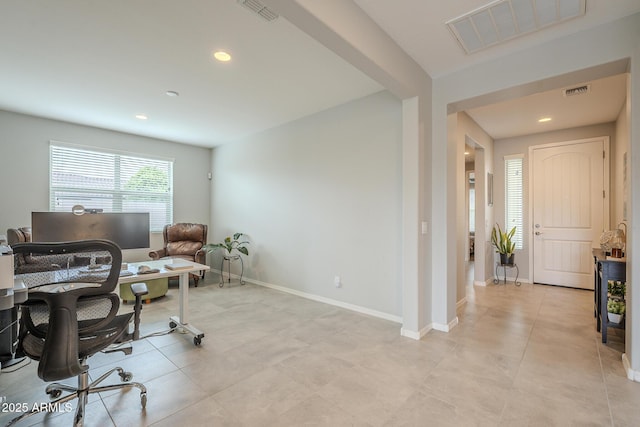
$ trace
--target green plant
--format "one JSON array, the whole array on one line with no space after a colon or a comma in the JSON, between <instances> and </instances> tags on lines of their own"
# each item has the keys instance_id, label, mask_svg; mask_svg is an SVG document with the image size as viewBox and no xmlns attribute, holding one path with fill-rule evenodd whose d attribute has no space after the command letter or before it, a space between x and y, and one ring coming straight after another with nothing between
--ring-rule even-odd
<instances>
[{"instance_id":1,"label":"green plant","mask_svg":"<svg viewBox=\"0 0 640 427\"><path fill-rule=\"evenodd\" d=\"M496 247L496 252L502 254L506 254L509 256L515 252L515 242L512 240L516 230L515 226L508 232L502 230L497 222L492 231L491 238L491 243Z\"/></svg>"},{"instance_id":2,"label":"green plant","mask_svg":"<svg viewBox=\"0 0 640 427\"><path fill-rule=\"evenodd\" d=\"M624 315L626 310L626 305L624 301L620 300L613 299L609 299L607 303L607 309L608 313Z\"/></svg>"},{"instance_id":3,"label":"green plant","mask_svg":"<svg viewBox=\"0 0 640 427\"><path fill-rule=\"evenodd\" d=\"M249 242L245 240L241 241L240 239L245 235L242 233L234 233L232 237L226 237L223 242L213 244L209 244L202 246L208 251L212 251L216 249L222 249L226 250L227 254L231 254L234 249L243 254L248 256L249 252L247 246Z\"/></svg>"},{"instance_id":4,"label":"green plant","mask_svg":"<svg viewBox=\"0 0 640 427\"><path fill-rule=\"evenodd\" d=\"M626 283L622 281L609 280L607 284L609 296L613 297L617 297L620 299L625 299L626 287Z\"/></svg>"}]
</instances>

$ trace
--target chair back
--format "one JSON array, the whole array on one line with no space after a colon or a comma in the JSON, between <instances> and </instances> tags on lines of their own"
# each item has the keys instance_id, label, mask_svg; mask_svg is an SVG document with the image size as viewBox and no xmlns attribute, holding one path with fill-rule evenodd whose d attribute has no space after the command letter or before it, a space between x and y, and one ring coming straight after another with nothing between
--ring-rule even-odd
<instances>
[{"instance_id":1,"label":"chair back","mask_svg":"<svg viewBox=\"0 0 640 427\"><path fill-rule=\"evenodd\" d=\"M9 245L13 247L16 244L20 243L31 242L31 233L32 235L31 227L22 227L18 228L11 228L7 229L7 241ZM23 266L26 264L26 260L22 254L16 254L14 257L17 266Z\"/></svg>"},{"instance_id":2,"label":"chair back","mask_svg":"<svg viewBox=\"0 0 640 427\"><path fill-rule=\"evenodd\" d=\"M28 288L28 299L22 307L19 349L32 359L39 360L38 374L44 381L54 381L75 376L88 369L80 363L83 358L105 347L119 338L123 331L105 331L100 330L116 317L119 306L118 296L112 293L117 285L122 261L121 250L116 244L105 240L87 240L83 241L56 243L17 243L12 248L15 254L20 254L37 265L37 271L16 274L15 279L23 282Z\"/></svg>"},{"instance_id":3,"label":"chair back","mask_svg":"<svg viewBox=\"0 0 640 427\"><path fill-rule=\"evenodd\" d=\"M178 223L176 224L166 225L163 230L164 241L166 249L166 256L193 256L206 244L207 238L207 225L203 224L185 223Z\"/></svg>"}]
</instances>

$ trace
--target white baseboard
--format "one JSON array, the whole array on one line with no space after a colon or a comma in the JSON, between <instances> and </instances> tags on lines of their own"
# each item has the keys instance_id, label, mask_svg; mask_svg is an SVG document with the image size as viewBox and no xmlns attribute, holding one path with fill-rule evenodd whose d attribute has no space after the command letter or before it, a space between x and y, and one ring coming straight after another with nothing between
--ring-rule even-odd
<instances>
[{"instance_id":1,"label":"white baseboard","mask_svg":"<svg viewBox=\"0 0 640 427\"><path fill-rule=\"evenodd\" d=\"M467 300L466 296L461 299L461 300L456 303L456 307L457 309L466 304Z\"/></svg>"},{"instance_id":2,"label":"white baseboard","mask_svg":"<svg viewBox=\"0 0 640 427\"><path fill-rule=\"evenodd\" d=\"M402 328L401 331L401 336L402 336L416 340L420 340L423 337L431 330L432 330L432 325L428 325L418 331L413 331Z\"/></svg>"},{"instance_id":3,"label":"white baseboard","mask_svg":"<svg viewBox=\"0 0 640 427\"><path fill-rule=\"evenodd\" d=\"M360 306L304 292L282 286L272 284L252 279L245 279L246 282L291 294L308 299L347 309L356 312L391 321L397 323L402 324L402 317L386 313ZM239 276L232 275L232 277L239 278Z\"/></svg>"},{"instance_id":4,"label":"white baseboard","mask_svg":"<svg viewBox=\"0 0 640 427\"><path fill-rule=\"evenodd\" d=\"M487 281L474 281L474 286L481 286L486 287L489 283L490 279L485 280Z\"/></svg>"},{"instance_id":5,"label":"white baseboard","mask_svg":"<svg viewBox=\"0 0 640 427\"><path fill-rule=\"evenodd\" d=\"M453 320L446 324L433 323L432 326L433 329L444 332L450 332L454 327L458 325L459 321L458 317L456 316Z\"/></svg>"},{"instance_id":6,"label":"white baseboard","mask_svg":"<svg viewBox=\"0 0 640 427\"><path fill-rule=\"evenodd\" d=\"M632 381L639 382L640 382L640 371L633 370L626 354L625 352L622 356L622 362L627 375L627 378Z\"/></svg>"}]
</instances>

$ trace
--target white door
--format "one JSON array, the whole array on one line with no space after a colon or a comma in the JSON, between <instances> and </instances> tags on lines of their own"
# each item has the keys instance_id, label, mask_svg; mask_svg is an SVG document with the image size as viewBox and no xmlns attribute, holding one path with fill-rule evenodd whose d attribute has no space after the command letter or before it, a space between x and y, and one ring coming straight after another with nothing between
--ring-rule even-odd
<instances>
[{"instance_id":1,"label":"white door","mask_svg":"<svg viewBox=\"0 0 640 427\"><path fill-rule=\"evenodd\" d=\"M593 289L592 271L593 267L592 248L599 247L599 239L608 216L604 210L608 204L608 196L605 192L605 174L609 170L605 166L604 158L606 139L600 139L537 148L533 149L533 167L532 174L533 196L532 204L533 214L533 234L534 282L588 289Z\"/></svg>"}]
</instances>

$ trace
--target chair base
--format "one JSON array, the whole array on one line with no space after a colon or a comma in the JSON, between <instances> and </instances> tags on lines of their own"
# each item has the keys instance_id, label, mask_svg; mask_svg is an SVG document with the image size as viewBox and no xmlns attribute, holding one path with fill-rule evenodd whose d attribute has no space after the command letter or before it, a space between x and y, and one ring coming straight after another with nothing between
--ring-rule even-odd
<instances>
[{"instance_id":1,"label":"chair base","mask_svg":"<svg viewBox=\"0 0 640 427\"><path fill-rule=\"evenodd\" d=\"M89 394L119 389L128 389L134 387L140 389L140 395L141 405L143 409L146 407L147 397L147 392L146 388L143 384L135 382L129 382L133 377L131 373L124 371L121 367L116 367L107 372L91 383L89 383L89 378L88 371L81 373L78 377L78 386L74 387L69 385L58 383L52 383L47 386L45 391L53 400L46 405L46 408L38 408L35 406L30 412L26 412L10 421L7 426L13 425L24 419L47 410L53 410L66 407L62 404L77 398L78 402L73 426L82 427L85 416L85 407L87 403ZM124 383L105 386L96 386L116 371ZM70 394L61 397L63 392L70 392Z\"/></svg>"}]
</instances>

